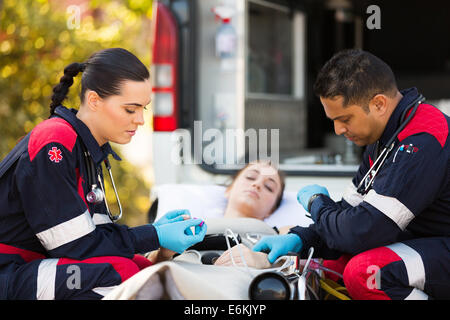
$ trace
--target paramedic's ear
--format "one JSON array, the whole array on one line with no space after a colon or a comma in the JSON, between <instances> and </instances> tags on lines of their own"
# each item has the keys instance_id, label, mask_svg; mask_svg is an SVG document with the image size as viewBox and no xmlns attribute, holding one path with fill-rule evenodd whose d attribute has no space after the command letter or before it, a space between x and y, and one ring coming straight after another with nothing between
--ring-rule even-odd
<instances>
[{"instance_id":1,"label":"paramedic's ear","mask_svg":"<svg viewBox=\"0 0 450 320\"><path fill-rule=\"evenodd\" d=\"M383 94L378 94L374 96L369 103L372 105L378 114L383 115L387 110L388 103L387 101L387 97Z\"/></svg>"},{"instance_id":2,"label":"paramedic's ear","mask_svg":"<svg viewBox=\"0 0 450 320\"><path fill-rule=\"evenodd\" d=\"M93 111L97 111L98 108L102 102L102 98L96 92L92 90L87 90L85 98L88 108Z\"/></svg>"}]
</instances>

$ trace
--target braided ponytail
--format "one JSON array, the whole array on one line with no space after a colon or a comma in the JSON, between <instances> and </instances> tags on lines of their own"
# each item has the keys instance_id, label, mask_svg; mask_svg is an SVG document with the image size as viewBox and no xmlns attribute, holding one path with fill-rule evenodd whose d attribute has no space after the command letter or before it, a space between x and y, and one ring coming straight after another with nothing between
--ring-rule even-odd
<instances>
[{"instance_id":1,"label":"braided ponytail","mask_svg":"<svg viewBox=\"0 0 450 320\"><path fill-rule=\"evenodd\" d=\"M83 72L86 67L86 63L76 63L76 62L67 66L64 70L64 75L60 79L60 83L56 85L53 89L53 94L51 98L52 102L50 105L50 115L53 115L56 107L61 105L64 99L66 99L68 91L70 87L73 83L73 78L79 74L77 73Z\"/></svg>"},{"instance_id":2,"label":"braided ponytail","mask_svg":"<svg viewBox=\"0 0 450 320\"><path fill-rule=\"evenodd\" d=\"M69 88L73 83L73 79L78 73L83 72L81 83L80 102L84 104L85 94L88 89L94 91L102 98L106 98L113 95L120 95L123 81L127 80L138 81L143 81L149 79L150 75L147 68L135 55L123 48L109 48L97 52L92 55L83 63L73 63L67 66L64 70L64 74L60 79L60 83L53 88L52 102L50 105L50 115L53 115L56 107L60 106L67 95Z\"/></svg>"}]
</instances>

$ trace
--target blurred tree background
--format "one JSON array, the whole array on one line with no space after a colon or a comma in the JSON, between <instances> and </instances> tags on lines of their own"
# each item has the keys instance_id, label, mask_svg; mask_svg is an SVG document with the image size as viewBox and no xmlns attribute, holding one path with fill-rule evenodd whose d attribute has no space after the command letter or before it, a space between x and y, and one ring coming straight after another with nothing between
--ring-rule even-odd
<instances>
[{"instance_id":1,"label":"blurred tree background","mask_svg":"<svg viewBox=\"0 0 450 320\"><path fill-rule=\"evenodd\" d=\"M151 0L96 0L92 1L24 0L0 0L0 159L3 159L14 146L19 138L31 131L34 126L48 118L50 99L53 87L63 74L64 67L73 62L82 62L88 59L90 55L99 50L111 47L122 47L134 53L145 65L150 66L150 36ZM149 192L152 183L122 155L120 146L113 144L113 149L121 155L122 161L112 161L113 172L123 208L124 214L120 222L133 226L145 223L147 211L150 205ZM69 92L69 97L63 105L70 108L78 108L81 76L77 76ZM115 197L109 182L109 176L105 174L107 199L114 214L117 210ZM147 111L146 126L150 125L151 115Z\"/></svg>"}]
</instances>

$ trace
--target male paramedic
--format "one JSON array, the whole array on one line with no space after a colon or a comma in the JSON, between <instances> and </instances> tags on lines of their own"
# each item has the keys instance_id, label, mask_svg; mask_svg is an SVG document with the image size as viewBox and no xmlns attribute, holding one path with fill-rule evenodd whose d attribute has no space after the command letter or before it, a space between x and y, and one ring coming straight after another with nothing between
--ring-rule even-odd
<instances>
[{"instance_id":1,"label":"male paramedic","mask_svg":"<svg viewBox=\"0 0 450 320\"><path fill-rule=\"evenodd\" d=\"M387 64L375 56L365 51L353 49L337 53L325 64L319 73L314 88L323 106L326 116L333 122L336 134L344 136L359 146L365 146L363 160L350 186L340 202L334 202L325 187L314 185L303 187L298 193L298 200L311 215L314 223L307 227L294 227L285 235L267 237L260 240L252 250L269 252L269 261L273 262L276 258L290 252L298 252L304 257L311 246L315 248L315 256L347 263L343 267L343 278L346 288L353 299L450 299L450 160L449 117L433 106L426 103L416 88L399 91L392 71Z\"/></svg>"}]
</instances>

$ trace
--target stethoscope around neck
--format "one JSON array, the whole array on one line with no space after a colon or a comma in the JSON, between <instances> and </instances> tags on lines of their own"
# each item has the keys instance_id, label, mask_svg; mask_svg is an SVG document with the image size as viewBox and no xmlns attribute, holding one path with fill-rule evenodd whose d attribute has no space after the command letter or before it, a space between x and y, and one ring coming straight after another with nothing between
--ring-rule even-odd
<instances>
[{"instance_id":1,"label":"stethoscope around neck","mask_svg":"<svg viewBox=\"0 0 450 320\"><path fill-rule=\"evenodd\" d=\"M384 147L380 154L377 156L375 161L362 179L357 188L357 192L362 195L365 195L372 187L375 178L390 153L394 148L397 136L406 126L414 116L418 107L425 99L424 95L419 94L417 98L409 104L403 112L400 118L402 122L398 128L392 136L384 146ZM411 111L407 118L405 119L406 116L411 109Z\"/></svg>"},{"instance_id":2,"label":"stethoscope around neck","mask_svg":"<svg viewBox=\"0 0 450 320\"><path fill-rule=\"evenodd\" d=\"M112 214L107 202L104 188L101 177L99 171L95 167L94 162L89 152L83 142L81 142L84 157L87 170L88 182L89 187L90 185L90 190L86 196L87 201L92 204L98 204L104 201L106 208L107 212L112 222L116 222L118 220L122 217L122 208L117 190L114 181L109 160L106 158L104 162L107 169L116 198L119 210L119 214L115 215Z\"/></svg>"}]
</instances>

